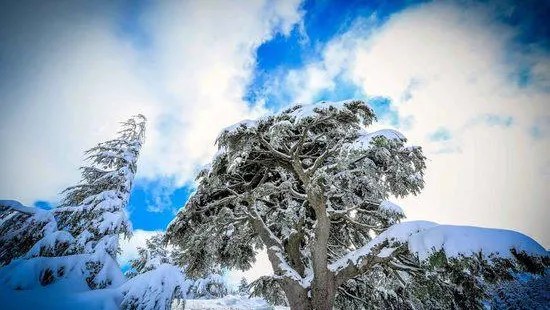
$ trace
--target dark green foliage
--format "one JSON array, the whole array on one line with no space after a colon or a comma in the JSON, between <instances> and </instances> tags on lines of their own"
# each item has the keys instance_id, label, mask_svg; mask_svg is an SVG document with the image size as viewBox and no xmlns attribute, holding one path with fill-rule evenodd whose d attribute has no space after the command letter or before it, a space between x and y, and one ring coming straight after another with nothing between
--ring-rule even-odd
<instances>
[{"instance_id":1,"label":"dark green foliage","mask_svg":"<svg viewBox=\"0 0 550 310\"><path fill-rule=\"evenodd\" d=\"M258 297L263 298L271 304L281 306L288 306L288 302L286 297L278 282L272 277L266 276L262 276L250 284L251 297Z\"/></svg>"},{"instance_id":2,"label":"dark green foliage","mask_svg":"<svg viewBox=\"0 0 550 310\"><path fill-rule=\"evenodd\" d=\"M518 309L530 309L528 310L550 309L550 271L548 268L542 275L534 275L526 273L520 273L516 274L513 281L501 281L487 285L487 289L489 297L487 302L491 309L499 310Z\"/></svg>"}]
</instances>

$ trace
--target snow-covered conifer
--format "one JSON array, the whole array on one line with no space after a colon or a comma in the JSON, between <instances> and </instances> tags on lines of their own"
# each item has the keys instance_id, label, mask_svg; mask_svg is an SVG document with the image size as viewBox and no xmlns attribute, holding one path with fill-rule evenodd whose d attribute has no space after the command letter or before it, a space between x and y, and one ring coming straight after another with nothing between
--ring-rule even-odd
<instances>
[{"instance_id":1,"label":"snow-covered conifer","mask_svg":"<svg viewBox=\"0 0 550 310\"><path fill-rule=\"evenodd\" d=\"M16 201L2 200L0 204L0 267L9 264L13 259L24 256L36 256L41 253L44 256L58 256L67 248L68 243L72 241L72 236L65 232L60 232L54 214L48 210L27 207Z\"/></svg>"},{"instance_id":2,"label":"snow-covered conifer","mask_svg":"<svg viewBox=\"0 0 550 310\"><path fill-rule=\"evenodd\" d=\"M0 227L2 242L0 246L1 262L5 266L0 269L0 281L9 286L20 289L29 289L37 285L44 285L55 282L56 278L67 278L80 279L91 288L98 288L120 284L125 281L115 257L119 250L118 241L121 234L127 236L131 236L131 225L125 212L137 167L137 159L144 139L146 118L140 114L122 123L122 128L117 139L104 142L86 152L90 165L82 168L82 179L79 185L70 187L64 191L65 196L60 206L49 210L25 207L18 203L4 201L0 207ZM22 279L21 273L25 274L26 279Z\"/></svg>"},{"instance_id":3,"label":"snow-covered conifer","mask_svg":"<svg viewBox=\"0 0 550 310\"><path fill-rule=\"evenodd\" d=\"M219 150L210 166L199 173L197 190L168 227L167 238L171 242L182 247L182 261L186 262L190 273L200 273L217 264L231 268L248 269L254 261L257 251L265 247L275 275L263 278L252 287L254 293L263 291L277 297L278 290L268 292L260 288L281 288L292 309L332 309L336 300L362 301L365 308L374 297L384 301L401 299L410 304L416 300L411 284L416 276L425 289L431 282L421 278L433 276L442 279L446 277L437 271L430 272L427 262L442 251L446 260L462 261L469 257L481 256L479 261L468 261L461 270L478 267L483 276L502 276L489 267L497 260L521 268L528 266L519 257L525 254L537 266L543 266L547 251L531 239L518 233L448 226L421 221L399 223L404 217L403 211L387 199L419 193L424 184L425 159L420 147L407 146L405 137L397 131L385 130L370 132L365 129L375 118L373 110L365 102L355 100L339 102L323 102L311 105L297 105L282 112L253 121L243 121L224 130L217 139ZM365 299L353 292L353 281L380 279L391 279L388 285L367 290L371 296ZM444 287L444 280L437 288L447 293L461 289L459 282L468 272L447 275L455 287Z\"/></svg>"},{"instance_id":4,"label":"snow-covered conifer","mask_svg":"<svg viewBox=\"0 0 550 310\"><path fill-rule=\"evenodd\" d=\"M515 275L514 280L510 281L504 281L489 285L488 289L489 295L487 303L491 309L499 310L512 309L547 309L550 305L550 270L547 270L544 276L534 276L530 274L523 273Z\"/></svg>"},{"instance_id":5,"label":"snow-covered conifer","mask_svg":"<svg viewBox=\"0 0 550 310\"><path fill-rule=\"evenodd\" d=\"M131 224L127 216L126 210L135 174L137 170L137 161L145 136L146 118L142 115L137 115L122 123L122 128L119 132L117 138L103 142L85 152L90 165L81 167L82 179L80 183L65 190L62 202L55 210L61 226L67 229L75 239L71 250L75 253L90 254L95 258L87 264L93 271L88 283L93 287L103 287L109 284L111 280L103 270L113 263L119 250L119 236L130 237L132 232Z\"/></svg>"},{"instance_id":6,"label":"snow-covered conifer","mask_svg":"<svg viewBox=\"0 0 550 310\"><path fill-rule=\"evenodd\" d=\"M221 298L228 295L229 290L227 285L225 281L220 273L213 273L203 277L192 280L192 283L186 295L190 298L197 299L212 299Z\"/></svg>"}]
</instances>

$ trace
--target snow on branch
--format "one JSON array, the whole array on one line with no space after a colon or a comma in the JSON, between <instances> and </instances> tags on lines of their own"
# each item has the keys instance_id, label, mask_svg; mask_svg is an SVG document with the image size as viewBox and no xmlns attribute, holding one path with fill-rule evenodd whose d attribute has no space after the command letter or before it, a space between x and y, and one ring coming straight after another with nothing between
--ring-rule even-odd
<instances>
[{"instance_id":1,"label":"snow on branch","mask_svg":"<svg viewBox=\"0 0 550 310\"><path fill-rule=\"evenodd\" d=\"M38 208L28 207L21 204L20 202L12 200L0 200L0 209L12 210L15 211L28 215L34 215L43 211L45 212L47 211Z\"/></svg>"},{"instance_id":2,"label":"snow on branch","mask_svg":"<svg viewBox=\"0 0 550 310\"><path fill-rule=\"evenodd\" d=\"M395 224L362 247L347 254L329 265L329 270L337 272L352 265L358 266L364 257L371 256L376 248L385 243L388 245L388 251L382 250L377 253L377 257L387 257L391 250L397 244L406 244L409 251L423 261L429 258L434 253L442 250L447 257L466 257L480 254L489 260L497 257L504 258L513 258L512 250L534 256L545 257L549 256L548 252L539 244L529 237L518 232L508 230L484 228L465 226L441 225L426 221L409 221Z\"/></svg>"}]
</instances>

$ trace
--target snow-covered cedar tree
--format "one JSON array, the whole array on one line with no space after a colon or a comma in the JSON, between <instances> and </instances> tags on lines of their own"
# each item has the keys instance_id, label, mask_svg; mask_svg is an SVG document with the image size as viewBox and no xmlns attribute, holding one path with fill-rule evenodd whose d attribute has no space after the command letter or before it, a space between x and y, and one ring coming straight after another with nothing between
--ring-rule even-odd
<instances>
[{"instance_id":1,"label":"snow-covered cedar tree","mask_svg":"<svg viewBox=\"0 0 550 310\"><path fill-rule=\"evenodd\" d=\"M117 138L103 142L85 152L90 165L81 167L82 180L79 184L68 188L64 192L64 197L60 205L55 210L58 215L60 225L66 228L75 239L71 250L77 253L90 254L94 258L87 264L91 271L91 275L88 279L90 287L104 287L110 284L111 280L103 269L116 262L116 256L119 251L119 239L121 235L127 238L131 236L132 228L126 212L126 208L137 169L137 161L145 136L146 118L142 115L138 115L123 122Z\"/></svg>"},{"instance_id":2,"label":"snow-covered cedar tree","mask_svg":"<svg viewBox=\"0 0 550 310\"><path fill-rule=\"evenodd\" d=\"M244 121L225 129L217 139L218 151L210 165L199 173L197 190L168 227L167 238L171 243L181 246L189 272L202 272L217 263L230 268L249 269L258 250L265 248L274 273L271 278L263 277L259 286L252 284L253 291L265 289L269 283L275 290L268 299L279 298L278 287L284 293L291 309L317 309L346 308L345 302L358 302L367 309L385 307L368 304L372 300L383 299L395 304L399 298L405 299L398 304L412 304L427 290L441 290L452 297L461 297L452 294L476 283L464 272L458 277L443 272L447 264L453 269L453 260L479 255L483 263L470 266L481 274L487 266L491 267L495 258L503 256L501 265L523 266L517 257L522 255L539 268L548 254L539 244L524 235L513 232L441 225L427 222L400 222L404 217L403 211L387 199L419 193L424 184L425 159L420 147L407 146L405 137L397 131L385 130L370 132L365 129L376 119L373 110L364 101L352 100L294 106L279 113L251 121ZM431 269L422 268L442 250L445 258ZM369 298L362 298L361 280L367 283ZM386 286L371 285L375 281L384 281L384 277L392 281ZM442 280L431 288L430 276ZM451 285L445 281L445 276L454 281ZM479 297L474 303L480 307Z\"/></svg>"},{"instance_id":3,"label":"snow-covered cedar tree","mask_svg":"<svg viewBox=\"0 0 550 310\"><path fill-rule=\"evenodd\" d=\"M25 207L13 202L2 202L0 209L0 230L2 234L0 247L2 267L0 271L0 279L5 285L20 289L29 289L35 286L52 283L61 278L81 279L84 284L90 288L98 288L121 284L125 280L116 261L116 256L119 250L118 240L120 235L131 236L131 226L125 211L137 166L137 160L144 139L146 118L140 114L122 123L122 129L116 139L104 142L86 152L90 165L81 168L82 180L78 185L70 187L64 191L64 197L60 205L50 210Z\"/></svg>"}]
</instances>

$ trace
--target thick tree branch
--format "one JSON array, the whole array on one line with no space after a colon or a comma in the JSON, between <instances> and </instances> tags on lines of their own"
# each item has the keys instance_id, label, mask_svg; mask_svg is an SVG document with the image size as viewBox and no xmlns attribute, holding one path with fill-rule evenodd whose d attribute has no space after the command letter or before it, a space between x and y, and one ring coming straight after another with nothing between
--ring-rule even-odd
<instances>
[{"instance_id":1,"label":"thick tree branch","mask_svg":"<svg viewBox=\"0 0 550 310\"><path fill-rule=\"evenodd\" d=\"M263 145L273 154L278 157L285 160L291 160L291 156L287 154L285 154L277 150L260 134L258 134L259 139L262 144Z\"/></svg>"},{"instance_id":2,"label":"thick tree branch","mask_svg":"<svg viewBox=\"0 0 550 310\"><path fill-rule=\"evenodd\" d=\"M251 206L251 217L249 218L250 222L266 247L267 247L267 251L268 257L277 275L299 283L301 284L302 278L298 272L290 266L290 265L283 256L284 247L280 239L276 237L270 229L269 229L256 210L254 206Z\"/></svg>"},{"instance_id":3,"label":"thick tree branch","mask_svg":"<svg viewBox=\"0 0 550 310\"><path fill-rule=\"evenodd\" d=\"M317 171L330 155L332 155L340 149L343 143L343 140L341 140L329 149L325 150L314 162L312 166L306 169L304 172L308 177L310 177Z\"/></svg>"},{"instance_id":4,"label":"thick tree branch","mask_svg":"<svg viewBox=\"0 0 550 310\"><path fill-rule=\"evenodd\" d=\"M378 264L384 264L393 269L411 272L416 271L414 267L396 263L394 262L395 258L407 250L404 245L394 248L388 248L389 242L386 240L372 246L368 244L366 246L348 254L339 260L332 264L329 268L336 270L335 278L337 287L341 285L346 281L359 275L365 272ZM367 252L366 254L362 254L362 252ZM348 261L343 262L346 258Z\"/></svg>"},{"instance_id":5,"label":"thick tree branch","mask_svg":"<svg viewBox=\"0 0 550 310\"><path fill-rule=\"evenodd\" d=\"M40 212L47 212L45 211L37 208L27 207L13 201L0 201L0 208L4 208L7 210L15 211L23 214L30 215L34 215Z\"/></svg>"},{"instance_id":6,"label":"thick tree branch","mask_svg":"<svg viewBox=\"0 0 550 310\"><path fill-rule=\"evenodd\" d=\"M240 195L231 195L233 196L228 196L221 199L208 204L206 206L199 208L201 209L193 210L192 212L200 214L213 209L221 205L224 205L231 202L235 199L240 197Z\"/></svg>"}]
</instances>

